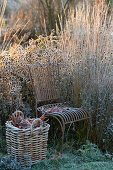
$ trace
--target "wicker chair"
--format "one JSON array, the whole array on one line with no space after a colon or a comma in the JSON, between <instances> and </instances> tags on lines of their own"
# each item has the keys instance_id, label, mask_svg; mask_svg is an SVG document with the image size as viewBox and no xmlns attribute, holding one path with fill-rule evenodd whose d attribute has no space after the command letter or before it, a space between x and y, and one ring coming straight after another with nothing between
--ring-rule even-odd
<instances>
[{"instance_id":1,"label":"wicker chair","mask_svg":"<svg viewBox=\"0 0 113 170\"><path fill-rule=\"evenodd\" d=\"M32 83L36 100L36 117L40 115L37 114L37 110L39 114L40 113L45 114L46 117L52 117L57 119L61 127L62 133L62 137L61 152L62 155L63 151L63 142L64 138L65 126L66 124L70 124L74 123L78 121L84 120L88 120L88 124L90 125L90 117L89 113L81 108L74 108L65 106L63 103L57 103L44 105L37 108L37 107L41 102L45 102L50 103L53 101L55 101L58 99L60 99L60 90L59 71L59 64L53 63L55 64L43 64L29 65L29 71L30 79ZM50 111L48 110L56 107L61 109L58 111Z\"/></svg>"}]
</instances>

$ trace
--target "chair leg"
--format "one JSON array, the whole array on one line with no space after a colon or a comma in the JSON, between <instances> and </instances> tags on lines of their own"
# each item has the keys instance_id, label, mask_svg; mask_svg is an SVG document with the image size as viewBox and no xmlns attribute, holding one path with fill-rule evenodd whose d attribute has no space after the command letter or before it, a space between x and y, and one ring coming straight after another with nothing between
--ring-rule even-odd
<instances>
[{"instance_id":1,"label":"chair leg","mask_svg":"<svg viewBox=\"0 0 113 170\"><path fill-rule=\"evenodd\" d=\"M63 148L64 136L65 128L65 124L63 120L59 120L59 118L57 117L55 118L59 121L61 128L62 135L61 148L61 156L63 153Z\"/></svg>"},{"instance_id":2,"label":"chair leg","mask_svg":"<svg viewBox=\"0 0 113 170\"><path fill-rule=\"evenodd\" d=\"M63 154L63 147L64 137L65 127L62 126L61 129L62 127L62 137L61 150L61 154Z\"/></svg>"},{"instance_id":3,"label":"chair leg","mask_svg":"<svg viewBox=\"0 0 113 170\"><path fill-rule=\"evenodd\" d=\"M87 141L89 137L89 133L91 124L91 120L90 119L86 120L88 121L88 125L87 136Z\"/></svg>"},{"instance_id":4,"label":"chair leg","mask_svg":"<svg viewBox=\"0 0 113 170\"><path fill-rule=\"evenodd\" d=\"M54 115L48 115L58 120L59 123L61 127L62 136L61 149L61 155L63 152L63 146L64 136L65 128L65 124L63 120L59 120L61 119Z\"/></svg>"},{"instance_id":5,"label":"chair leg","mask_svg":"<svg viewBox=\"0 0 113 170\"><path fill-rule=\"evenodd\" d=\"M37 113L37 101L36 99L35 109L36 113L36 118L38 116Z\"/></svg>"}]
</instances>

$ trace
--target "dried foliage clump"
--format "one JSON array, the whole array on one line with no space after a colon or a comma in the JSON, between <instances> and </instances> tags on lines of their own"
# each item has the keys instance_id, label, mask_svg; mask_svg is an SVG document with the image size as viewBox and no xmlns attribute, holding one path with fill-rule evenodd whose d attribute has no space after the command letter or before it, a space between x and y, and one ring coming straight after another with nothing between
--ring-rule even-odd
<instances>
[{"instance_id":1,"label":"dried foliage clump","mask_svg":"<svg viewBox=\"0 0 113 170\"><path fill-rule=\"evenodd\" d=\"M59 62L62 54L61 52L60 45L55 36L53 37L53 32L50 36L46 37L40 36L35 40L31 39L30 41L29 39L29 44L24 47L18 44L15 44L7 50L2 51L0 57L0 79L1 77L0 86L0 92L1 96L0 100L1 102L0 109L3 115L2 121L5 122L8 117L7 116L17 109L21 109L25 112L30 113L30 106L32 109L32 104L34 100L33 97L32 92L31 81L30 83L29 77L28 64L33 64L40 63L45 64L43 63L51 62L54 60L55 62Z\"/></svg>"}]
</instances>

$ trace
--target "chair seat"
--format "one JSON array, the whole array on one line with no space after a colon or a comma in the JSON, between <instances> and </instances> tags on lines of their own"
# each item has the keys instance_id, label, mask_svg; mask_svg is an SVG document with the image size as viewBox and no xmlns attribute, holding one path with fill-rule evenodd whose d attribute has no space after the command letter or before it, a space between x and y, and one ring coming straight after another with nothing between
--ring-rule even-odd
<instances>
[{"instance_id":1,"label":"chair seat","mask_svg":"<svg viewBox=\"0 0 113 170\"><path fill-rule=\"evenodd\" d=\"M90 118L90 115L87 113L89 112L87 112L81 108L76 108L65 106L64 104L60 103L55 103L57 104L52 104L44 105L40 107L38 107L38 111L39 111L44 114L45 114L46 117L53 116L60 118L62 122L63 123L65 124L72 123L82 120L84 120Z\"/></svg>"}]
</instances>

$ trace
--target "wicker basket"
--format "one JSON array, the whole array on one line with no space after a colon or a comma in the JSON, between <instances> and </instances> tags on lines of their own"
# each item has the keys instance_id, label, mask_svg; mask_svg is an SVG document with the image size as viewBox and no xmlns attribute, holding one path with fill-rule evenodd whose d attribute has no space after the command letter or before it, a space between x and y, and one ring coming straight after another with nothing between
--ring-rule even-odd
<instances>
[{"instance_id":1,"label":"wicker basket","mask_svg":"<svg viewBox=\"0 0 113 170\"><path fill-rule=\"evenodd\" d=\"M34 164L46 158L47 148L48 132L50 125L46 123L45 123L43 127L43 121L42 123L41 119L38 118L34 120L31 126L31 128L25 129L21 129L16 127L12 125L12 121L7 121L6 124L6 135L7 147L8 155L9 153L12 157L12 159L15 159L15 156L18 162L21 162L22 167L23 166L29 166L29 164ZM37 121L40 121L40 127L34 128L34 126ZM32 118L31 120L33 120Z\"/></svg>"}]
</instances>

